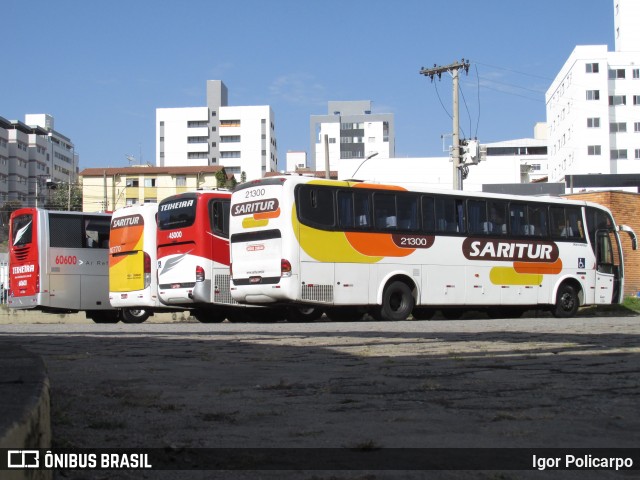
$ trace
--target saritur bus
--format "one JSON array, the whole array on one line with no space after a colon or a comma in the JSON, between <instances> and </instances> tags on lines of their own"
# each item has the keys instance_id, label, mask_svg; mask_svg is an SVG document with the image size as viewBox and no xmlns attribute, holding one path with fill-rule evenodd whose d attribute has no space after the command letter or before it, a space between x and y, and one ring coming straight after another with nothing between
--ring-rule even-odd
<instances>
[{"instance_id":1,"label":"saritur bus","mask_svg":"<svg viewBox=\"0 0 640 480\"><path fill-rule=\"evenodd\" d=\"M114 323L119 321L119 312L110 305L108 294L108 251L110 214L60 211L50 211L39 208L22 208L13 212L10 218L9 237L9 287L8 307L19 309L35 309L55 313L72 313L85 311L87 317L98 323Z\"/></svg>"},{"instance_id":2,"label":"saritur bus","mask_svg":"<svg viewBox=\"0 0 640 480\"><path fill-rule=\"evenodd\" d=\"M109 299L112 306L121 309L121 318L126 323L142 323L156 311L166 311L167 307L162 304L158 296L157 259L157 238L156 217L159 203L150 202L125 206L114 211L111 220L109 242Z\"/></svg>"},{"instance_id":3,"label":"saritur bus","mask_svg":"<svg viewBox=\"0 0 640 480\"><path fill-rule=\"evenodd\" d=\"M632 237L632 247L636 249L636 236L628 226L616 225L610 211L598 204L558 198L448 192L353 181L334 181L298 176L281 176L244 183L235 188L231 201L231 221L232 296L238 302L259 305L294 304L324 309L332 319L357 319L364 311L381 320L428 319L439 309L448 318L460 318L467 309L484 309L493 317L517 316L529 308L547 308L555 317L572 317L582 305L621 303L623 296L624 268L619 232L624 231Z\"/></svg>"}]
</instances>

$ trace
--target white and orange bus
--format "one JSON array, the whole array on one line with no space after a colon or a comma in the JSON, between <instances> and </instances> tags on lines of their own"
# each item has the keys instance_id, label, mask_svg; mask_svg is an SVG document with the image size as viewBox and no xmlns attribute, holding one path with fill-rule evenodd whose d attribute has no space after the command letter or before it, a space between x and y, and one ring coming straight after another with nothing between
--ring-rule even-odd
<instances>
[{"instance_id":1,"label":"white and orange bus","mask_svg":"<svg viewBox=\"0 0 640 480\"><path fill-rule=\"evenodd\" d=\"M159 300L157 289L157 240L156 217L159 204L151 202L126 206L115 210L111 219L109 242L109 299L112 306L121 309L122 320L126 323L142 323L155 312L167 309Z\"/></svg>"},{"instance_id":2,"label":"white and orange bus","mask_svg":"<svg viewBox=\"0 0 640 480\"><path fill-rule=\"evenodd\" d=\"M38 208L22 208L13 212L10 218L9 239L9 288L8 307L19 309L37 309L53 313L85 311L87 317L98 323L114 323L119 321L119 313L109 304L108 265L108 251L110 214L50 211Z\"/></svg>"},{"instance_id":3,"label":"white and orange bus","mask_svg":"<svg viewBox=\"0 0 640 480\"><path fill-rule=\"evenodd\" d=\"M332 319L353 318L365 311L382 320L427 319L439 308L447 318L459 318L466 309L486 309L491 316L519 315L527 308L547 308L557 317L572 317L581 305L618 303L622 300L624 275L622 250L618 232L629 232L636 247L635 234L626 226L616 226L609 210L597 204L562 199L408 189L401 186L347 181L334 181L298 176L283 176L244 183L234 190L231 201L231 223L232 297L239 302L260 305L293 303L324 309Z\"/></svg>"}]
</instances>

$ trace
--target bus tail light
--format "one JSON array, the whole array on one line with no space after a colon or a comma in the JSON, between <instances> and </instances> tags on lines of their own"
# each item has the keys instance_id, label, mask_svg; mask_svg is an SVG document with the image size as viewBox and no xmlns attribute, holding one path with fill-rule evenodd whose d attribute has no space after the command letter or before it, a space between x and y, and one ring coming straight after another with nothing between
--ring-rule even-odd
<instances>
[{"instance_id":1,"label":"bus tail light","mask_svg":"<svg viewBox=\"0 0 640 480\"><path fill-rule=\"evenodd\" d=\"M292 275L290 262L286 259L281 259L281 277L289 277Z\"/></svg>"},{"instance_id":2,"label":"bus tail light","mask_svg":"<svg viewBox=\"0 0 640 480\"><path fill-rule=\"evenodd\" d=\"M196 266L196 282L203 282L205 279L205 273L204 268L200 266Z\"/></svg>"},{"instance_id":3,"label":"bus tail light","mask_svg":"<svg viewBox=\"0 0 640 480\"><path fill-rule=\"evenodd\" d=\"M144 265L143 264L144 272L144 288L148 288L150 286L151 282L151 258L149 254L145 252L144 253L143 261Z\"/></svg>"}]
</instances>

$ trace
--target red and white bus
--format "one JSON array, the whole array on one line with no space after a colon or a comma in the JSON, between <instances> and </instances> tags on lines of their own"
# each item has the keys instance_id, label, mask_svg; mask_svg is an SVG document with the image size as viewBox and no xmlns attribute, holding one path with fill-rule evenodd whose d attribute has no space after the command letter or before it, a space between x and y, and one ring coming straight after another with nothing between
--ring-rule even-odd
<instances>
[{"instance_id":1,"label":"red and white bus","mask_svg":"<svg viewBox=\"0 0 640 480\"><path fill-rule=\"evenodd\" d=\"M22 208L13 212L10 218L9 239L9 307L19 309L37 309L48 312L63 312L67 313L85 311L87 317L98 323L116 323L119 319L119 312L110 305L108 293L108 251L110 214L50 211L38 208Z\"/></svg>"},{"instance_id":2,"label":"red and white bus","mask_svg":"<svg viewBox=\"0 0 640 480\"><path fill-rule=\"evenodd\" d=\"M189 308L198 320L205 323L220 322L227 318L234 319L246 311L246 307L240 306L231 298L229 287L230 274L229 269L229 221L230 191L211 190L182 193L167 198L159 203L157 219L157 255L158 297L165 306Z\"/></svg>"},{"instance_id":3,"label":"red and white bus","mask_svg":"<svg viewBox=\"0 0 640 480\"><path fill-rule=\"evenodd\" d=\"M527 308L543 307L559 317L572 317L581 305L620 303L623 295L624 265L619 232L628 232L636 249L635 233L627 226L616 225L610 211L594 203L549 198L439 191L362 182L321 180L309 177L293 176L258 180L237 186L231 200L231 220L232 296L239 302L258 305L297 304L326 309L330 318L356 318L362 310L381 320L427 319L439 308L447 318L458 318L467 309L483 308L492 316L518 315Z\"/></svg>"}]
</instances>

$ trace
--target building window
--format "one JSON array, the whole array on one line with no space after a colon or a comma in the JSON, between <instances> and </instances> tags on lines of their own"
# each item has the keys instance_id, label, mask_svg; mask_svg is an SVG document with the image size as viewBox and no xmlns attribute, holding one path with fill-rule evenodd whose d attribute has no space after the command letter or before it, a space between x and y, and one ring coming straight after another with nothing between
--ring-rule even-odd
<instances>
[{"instance_id":1,"label":"building window","mask_svg":"<svg viewBox=\"0 0 640 480\"><path fill-rule=\"evenodd\" d=\"M587 90L586 93L586 99L589 100L599 100L599 90Z\"/></svg>"},{"instance_id":2,"label":"building window","mask_svg":"<svg viewBox=\"0 0 640 480\"><path fill-rule=\"evenodd\" d=\"M610 69L608 72L608 78L611 79L624 79L625 77L625 70L623 69Z\"/></svg>"},{"instance_id":3,"label":"building window","mask_svg":"<svg viewBox=\"0 0 640 480\"><path fill-rule=\"evenodd\" d=\"M640 149L635 149L635 157L633 158L637 159L640 159Z\"/></svg>"},{"instance_id":4,"label":"building window","mask_svg":"<svg viewBox=\"0 0 640 480\"><path fill-rule=\"evenodd\" d=\"M600 126L600 118L596 117L592 117L594 118L587 118L587 127L590 128L599 128Z\"/></svg>"},{"instance_id":5,"label":"building window","mask_svg":"<svg viewBox=\"0 0 640 480\"><path fill-rule=\"evenodd\" d=\"M586 66L586 73L598 73L599 71L599 64L597 63L587 63Z\"/></svg>"},{"instance_id":6,"label":"building window","mask_svg":"<svg viewBox=\"0 0 640 480\"><path fill-rule=\"evenodd\" d=\"M592 156L597 155L601 155L601 146L599 145L592 145L588 146L588 155Z\"/></svg>"},{"instance_id":7,"label":"building window","mask_svg":"<svg viewBox=\"0 0 640 480\"><path fill-rule=\"evenodd\" d=\"M614 149L610 150L610 157L612 160L619 159L627 159L627 150L625 149Z\"/></svg>"},{"instance_id":8,"label":"building window","mask_svg":"<svg viewBox=\"0 0 640 480\"><path fill-rule=\"evenodd\" d=\"M127 186L125 187L138 187L139 185L139 181L136 177L136 179L126 179L125 185Z\"/></svg>"},{"instance_id":9,"label":"building window","mask_svg":"<svg viewBox=\"0 0 640 480\"><path fill-rule=\"evenodd\" d=\"M220 142L223 143L237 143L241 141L241 137L240 135L226 136L222 136L221 134L220 138Z\"/></svg>"},{"instance_id":10,"label":"building window","mask_svg":"<svg viewBox=\"0 0 640 480\"><path fill-rule=\"evenodd\" d=\"M148 188L152 188L156 187L156 179L154 178L145 178L144 181L144 186Z\"/></svg>"},{"instance_id":11,"label":"building window","mask_svg":"<svg viewBox=\"0 0 640 480\"><path fill-rule=\"evenodd\" d=\"M238 119L235 120L221 120L220 122L220 126L223 127L240 127L242 122Z\"/></svg>"},{"instance_id":12,"label":"building window","mask_svg":"<svg viewBox=\"0 0 640 480\"><path fill-rule=\"evenodd\" d=\"M640 105L640 95L634 95L633 98L633 105Z\"/></svg>"},{"instance_id":13,"label":"building window","mask_svg":"<svg viewBox=\"0 0 640 480\"><path fill-rule=\"evenodd\" d=\"M187 156L189 160L190 159L204 159L208 158L208 153L206 152L188 152Z\"/></svg>"},{"instance_id":14,"label":"building window","mask_svg":"<svg viewBox=\"0 0 640 480\"><path fill-rule=\"evenodd\" d=\"M138 199L136 198L126 198L126 204L127 206L134 205L138 204Z\"/></svg>"},{"instance_id":15,"label":"building window","mask_svg":"<svg viewBox=\"0 0 640 480\"><path fill-rule=\"evenodd\" d=\"M625 132L627 131L626 124L625 122L613 122L615 123L610 123L610 133L614 133Z\"/></svg>"},{"instance_id":16,"label":"building window","mask_svg":"<svg viewBox=\"0 0 640 480\"><path fill-rule=\"evenodd\" d=\"M613 95L609 96L609 106L626 105L626 96L624 95Z\"/></svg>"},{"instance_id":17,"label":"building window","mask_svg":"<svg viewBox=\"0 0 640 480\"><path fill-rule=\"evenodd\" d=\"M639 133L640 133L640 122L634 122L634 132Z\"/></svg>"},{"instance_id":18,"label":"building window","mask_svg":"<svg viewBox=\"0 0 640 480\"><path fill-rule=\"evenodd\" d=\"M188 137L187 139L189 144L194 143L207 143L208 141L208 137L203 136L199 136L197 137Z\"/></svg>"},{"instance_id":19,"label":"building window","mask_svg":"<svg viewBox=\"0 0 640 480\"><path fill-rule=\"evenodd\" d=\"M207 121L188 121L187 124L188 128L192 128L207 127Z\"/></svg>"},{"instance_id":20,"label":"building window","mask_svg":"<svg viewBox=\"0 0 640 480\"><path fill-rule=\"evenodd\" d=\"M632 70L632 75L633 79L640 79L640 69L637 68Z\"/></svg>"},{"instance_id":21,"label":"building window","mask_svg":"<svg viewBox=\"0 0 640 480\"><path fill-rule=\"evenodd\" d=\"M144 203L157 203L157 198L145 198L144 201Z\"/></svg>"},{"instance_id":22,"label":"building window","mask_svg":"<svg viewBox=\"0 0 640 480\"><path fill-rule=\"evenodd\" d=\"M239 151L229 151L225 152L220 152L220 157L223 158L240 158L241 156L241 152Z\"/></svg>"},{"instance_id":23,"label":"building window","mask_svg":"<svg viewBox=\"0 0 640 480\"><path fill-rule=\"evenodd\" d=\"M179 187L186 187L187 185L187 183L186 176L176 176L176 186Z\"/></svg>"}]
</instances>

